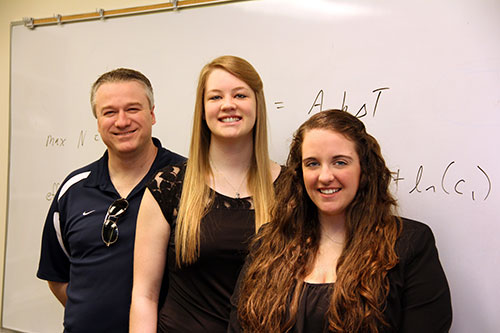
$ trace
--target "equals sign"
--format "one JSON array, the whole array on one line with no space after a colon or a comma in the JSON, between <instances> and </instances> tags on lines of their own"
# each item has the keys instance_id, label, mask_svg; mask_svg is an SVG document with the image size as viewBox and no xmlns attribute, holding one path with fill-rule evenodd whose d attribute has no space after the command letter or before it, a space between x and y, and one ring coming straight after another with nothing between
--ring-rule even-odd
<instances>
[{"instance_id":1,"label":"equals sign","mask_svg":"<svg viewBox=\"0 0 500 333\"><path fill-rule=\"evenodd\" d=\"M273 104L275 104L277 109L281 109L285 107L283 104L283 102L276 102Z\"/></svg>"}]
</instances>

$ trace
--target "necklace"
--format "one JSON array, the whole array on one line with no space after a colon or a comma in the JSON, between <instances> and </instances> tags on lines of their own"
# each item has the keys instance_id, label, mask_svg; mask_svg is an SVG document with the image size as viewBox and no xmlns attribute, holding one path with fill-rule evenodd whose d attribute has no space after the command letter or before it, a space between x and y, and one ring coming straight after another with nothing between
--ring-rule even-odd
<instances>
[{"instance_id":1,"label":"necklace","mask_svg":"<svg viewBox=\"0 0 500 333\"><path fill-rule=\"evenodd\" d=\"M330 240L334 243L341 245L345 244L343 243L345 242L338 241L329 236L323 227L322 225L321 228L322 234L323 234Z\"/></svg>"},{"instance_id":2,"label":"necklace","mask_svg":"<svg viewBox=\"0 0 500 333\"><path fill-rule=\"evenodd\" d=\"M235 197L238 199L240 199L240 190L243 183L247 177L249 167L248 167L246 172L239 185L238 188L235 188L231 183L225 176L225 175L218 170L214 162L210 159L210 165L213 167L217 174L220 174L228 185L232 188L235 193ZM215 177L214 179L214 187L215 185Z\"/></svg>"}]
</instances>

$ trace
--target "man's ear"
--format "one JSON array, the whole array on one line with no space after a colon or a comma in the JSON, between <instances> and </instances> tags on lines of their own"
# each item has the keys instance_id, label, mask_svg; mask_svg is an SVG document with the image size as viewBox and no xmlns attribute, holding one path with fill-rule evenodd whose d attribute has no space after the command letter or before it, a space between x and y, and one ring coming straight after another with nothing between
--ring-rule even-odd
<instances>
[{"instance_id":1,"label":"man's ear","mask_svg":"<svg viewBox=\"0 0 500 333\"><path fill-rule=\"evenodd\" d=\"M156 117L154 112L155 106L153 106L150 111L151 113L152 120L152 124L153 126L156 122Z\"/></svg>"}]
</instances>

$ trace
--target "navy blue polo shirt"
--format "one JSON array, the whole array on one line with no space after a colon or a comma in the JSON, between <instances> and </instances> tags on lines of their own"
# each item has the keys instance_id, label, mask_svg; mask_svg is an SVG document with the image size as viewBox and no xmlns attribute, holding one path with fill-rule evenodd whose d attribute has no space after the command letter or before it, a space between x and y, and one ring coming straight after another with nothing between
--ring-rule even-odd
<instances>
[{"instance_id":1,"label":"navy blue polo shirt","mask_svg":"<svg viewBox=\"0 0 500 333\"><path fill-rule=\"evenodd\" d=\"M148 173L126 198L129 203L128 210L118 220L118 240L107 248L101 237L101 230L107 210L111 203L120 197L110 180L108 165L108 155L107 150L100 159L71 173L62 183L50 207L43 231L40 261L37 277L44 280L59 282L69 282L67 293L68 298L65 310L64 321L65 332L128 332L129 312L131 298L133 263L133 252L137 214L147 181L152 178L159 169L170 164L182 163L185 158L162 147L159 139L153 138L153 142L158 149L157 155Z\"/></svg>"}]
</instances>

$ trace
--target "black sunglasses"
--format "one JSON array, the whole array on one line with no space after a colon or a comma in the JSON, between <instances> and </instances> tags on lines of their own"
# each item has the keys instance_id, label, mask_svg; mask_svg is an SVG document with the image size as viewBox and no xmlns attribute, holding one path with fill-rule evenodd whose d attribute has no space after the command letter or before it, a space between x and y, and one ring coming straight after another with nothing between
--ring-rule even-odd
<instances>
[{"instance_id":1,"label":"black sunglasses","mask_svg":"<svg viewBox=\"0 0 500 333\"><path fill-rule=\"evenodd\" d=\"M109 207L106 214L102 228L101 236L103 241L106 245L108 247L116 242L118 238L118 228L117 224L118 218L124 214L127 209L129 204L127 200L123 198L121 198L114 201Z\"/></svg>"}]
</instances>

